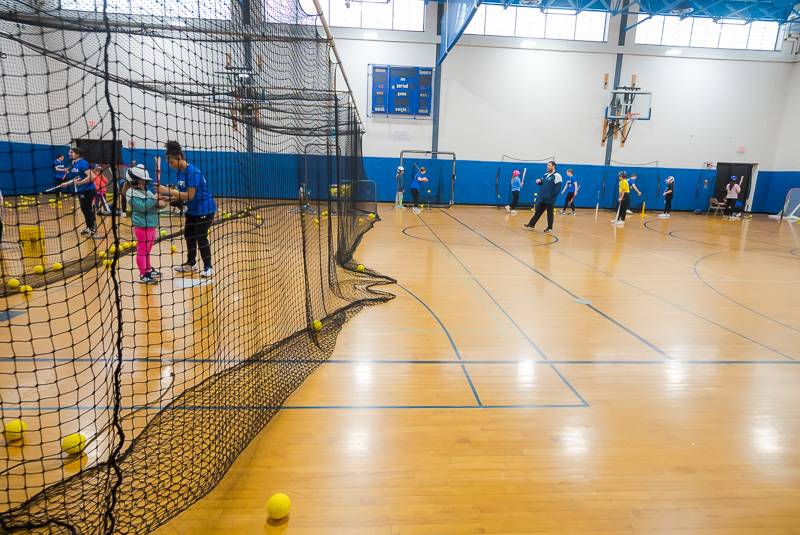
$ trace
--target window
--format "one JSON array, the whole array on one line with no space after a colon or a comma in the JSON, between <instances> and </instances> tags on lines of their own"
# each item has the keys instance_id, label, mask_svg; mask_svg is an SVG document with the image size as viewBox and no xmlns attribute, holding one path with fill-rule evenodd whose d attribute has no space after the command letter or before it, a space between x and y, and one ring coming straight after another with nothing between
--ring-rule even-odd
<instances>
[{"instance_id":1,"label":"window","mask_svg":"<svg viewBox=\"0 0 800 535\"><path fill-rule=\"evenodd\" d=\"M750 31L747 48L753 50L776 50L778 47L777 43L778 39L779 27L778 23L768 22L754 22L750 24Z\"/></svg>"},{"instance_id":2,"label":"window","mask_svg":"<svg viewBox=\"0 0 800 535\"><path fill-rule=\"evenodd\" d=\"M503 36L514 35L515 27L515 11L510 9L503 9L503 6L494 4L486 4L485 27L485 34L490 35Z\"/></svg>"},{"instance_id":3,"label":"window","mask_svg":"<svg viewBox=\"0 0 800 535\"><path fill-rule=\"evenodd\" d=\"M649 17L645 14L639 14L639 23L636 27L636 35L635 40L637 44L734 49L764 50L773 51L779 49L778 37L780 30L780 23L759 21L750 23L736 19L722 19L717 21L707 18L695 17L657 16Z\"/></svg>"},{"instance_id":4,"label":"window","mask_svg":"<svg viewBox=\"0 0 800 535\"><path fill-rule=\"evenodd\" d=\"M231 20L231 1L220 0L108 0L106 9L108 13L165 17L210 19L219 20ZM100 13L103 9L103 0L61 0L60 9L95 12Z\"/></svg>"},{"instance_id":5,"label":"window","mask_svg":"<svg viewBox=\"0 0 800 535\"><path fill-rule=\"evenodd\" d=\"M606 23L607 18L605 12L589 11L583 11L577 15L576 22L575 39L583 41L605 41Z\"/></svg>"},{"instance_id":6,"label":"window","mask_svg":"<svg viewBox=\"0 0 800 535\"><path fill-rule=\"evenodd\" d=\"M554 39L574 40L576 19L574 11L550 9L546 11L546 15L545 38Z\"/></svg>"},{"instance_id":7,"label":"window","mask_svg":"<svg viewBox=\"0 0 800 535\"><path fill-rule=\"evenodd\" d=\"M664 22L664 17L656 16L650 18L646 18L641 15L639 17L640 22L635 28L636 43L639 44L660 45L662 37Z\"/></svg>"},{"instance_id":8,"label":"window","mask_svg":"<svg viewBox=\"0 0 800 535\"><path fill-rule=\"evenodd\" d=\"M465 30L464 34L503 36L529 38L539 38L596 41L600 42L605 41L608 16L606 12L585 11L577 14L574 10L558 9L548 9L543 12L537 8L511 6L504 10L501 5L491 4L484 4L479 7L470 23Z\"/></svg>"},{"instance_id":9,"label":"window","mask_svg":"<svg viewBox=\"0 0 800 535\"><path fill-rule=\"evenodd\" d=\"M546 15L540 9L517 9L516 32L516 37L522 37L544 38L545 30Z\"/></svg>"},{"instance_id":10,"label":"window","mask_svg":"<svg viewBox=\"0 0 800 535\"><path fill-rule=\"evenodd\" d=\"M693 18L670 17L664 17L664 24L661 44L669 46L690 46Z\"/></svg>"},{"instance_id":11,"label":"window","mask_svg":"<svg viewBox=\"0 0 800 535\"><path fill-rule=\"evenodd\" d=\"M360 1L354 0L347 2L343 0L320 0L321 5L330 26L371 29L414 31L424 31L424 15L425 7L424 0L389 0L385 1L373 0ZM316 9L310 0L299 0L307 13L315 13Z\"/></svg>"},{"instance_id":12,"label":"window","mask_svg":"<svg viewBox=\"0 0 800 535\"><path fill-rule=\"evenodd\" d=\"M486 5L481 5L478 9L474 14L473 17L468 25L464 30L464 34L472 34L483 35L485 31L486 9Z\"/></svg>"},{"instance_id":13,"label":"window","mask_svg":"<svg viewBox=\"0 0 800 535\"><path fill-rule=\"evenodd\" d=\"M721 27L719 45L720 48L736 49L743 49L747 48L748 40L748 35L750 31L750 26L742 21L727 21L723 20L720 25Z\"/></svg>"}]
</instances>

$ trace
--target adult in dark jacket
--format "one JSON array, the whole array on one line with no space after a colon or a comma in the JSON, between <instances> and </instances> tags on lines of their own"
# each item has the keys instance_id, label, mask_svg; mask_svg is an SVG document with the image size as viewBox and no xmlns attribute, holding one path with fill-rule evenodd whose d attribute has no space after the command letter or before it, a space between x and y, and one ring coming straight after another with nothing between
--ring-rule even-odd
<instances>
[{"instance_id":1,"label":"adult in dark jacket","mask_svg":"<svg viewBox=\"0 0 800 535\"><path fill-rule=\"evenodd\" d=\"M534 230L535 226L542 215L546 210L547 214L547 227L543 232L549 232L553 230L554 216L554 206L561 187L562 179L561 175L556 170L556 163L550 160L547 164L547 172L542 178L535 180L540 187L537 203L534 214L530 221L524 227L529 230Z\"/></svg>"}]
</instances>

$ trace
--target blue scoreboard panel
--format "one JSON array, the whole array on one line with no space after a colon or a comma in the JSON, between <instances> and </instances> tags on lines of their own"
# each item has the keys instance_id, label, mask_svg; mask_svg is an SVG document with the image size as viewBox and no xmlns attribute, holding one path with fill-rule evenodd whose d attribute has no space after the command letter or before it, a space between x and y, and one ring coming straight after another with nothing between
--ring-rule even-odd
<instances>
[{"instance_id":1,"label":"blue scoreboard panel","mask_svg":"<svg viewBox=\"0 0 800 535\"><path fill-rule=\"evenodd\" d=\"M371 103L370 108L371 114L382 115L415 116L430 117L432 110L432 97L433 69L429 67L411 67L405 66L371 65Z\"/></svg>"}]
</instances>

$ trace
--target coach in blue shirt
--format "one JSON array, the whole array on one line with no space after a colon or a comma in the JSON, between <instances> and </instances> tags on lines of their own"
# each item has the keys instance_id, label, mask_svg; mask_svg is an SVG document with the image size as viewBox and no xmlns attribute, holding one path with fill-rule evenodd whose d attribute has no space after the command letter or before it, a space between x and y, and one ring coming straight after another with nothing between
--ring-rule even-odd
<instances>
[{"instance_id":1,"label":"coach in blue shirt","mask_svg":"<svg viewBox=\"0 0 800 535\"><path fill-rule=\"evenodd\" d=\"M69 149L69 155L71 163L65 174L63 182L57 186L63 188L69 187L78 197L81 210L85 219L86 227L81 234L87 234L92 237L96 237L96 220L93 206L93 202L95 194L95 184L89 172L90 165L83 157L83 150L76 146Z\"/></svg>"},{"instance_id":2,"label":"coach in blue shirt","mask_svg":"<svg viewBox=\"0 0 800 535\"><path fill-rule=\"evenodd\" d=\"M547 171L545 175L536 181L540 188L538 202L535 209L535 212L529 223L523 226L528 230L534 230L535 226L542 215L546 210L548 226L543 232L549 232L553 230L554 216L554 206L560 190L560 185L562 181L562 177L556 170L556 163L550 160L547 164Z\"/></svg>"},{"instance_id":3,"label":"coach in blue shirt","mask_svg":"<svg viewBox=\"0 0 800 535\"><path fill-rule=\"evenodd\" d=\"M207 181L200 170L186 160L183 150L179 143L175 141L167 141L166 146L166 155L168 166L178 171L178 181L177 188L172 188L165 186L159 186L159 194L162 198L171 202L178 200L186 201L187 207L184 234L187 245L187 261L182 265L175 267L175 271L182 273L195 271L196 256L198 247L203 261L203 269L199 275L210 278L213 274L211 249L208 234L209 229L213 222L216 206Z\"/></svg>"}]
</instances>

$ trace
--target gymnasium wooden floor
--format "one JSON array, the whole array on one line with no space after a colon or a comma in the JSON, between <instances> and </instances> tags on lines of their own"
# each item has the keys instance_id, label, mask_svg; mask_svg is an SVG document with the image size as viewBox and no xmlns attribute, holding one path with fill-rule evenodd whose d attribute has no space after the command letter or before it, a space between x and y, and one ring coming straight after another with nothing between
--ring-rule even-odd
<instances>
[{"instance_id":1,"label":"gymnasium wooden floor","mask_svg":"<svg viewBox=\"0 0 800 535\"><path fill-rule=\"evenodd\" d=\"M465 207L414 214L383 205L380 223L366 236L358 252L359 262L398 279L395 301L364 310L342 330L333 359L315 372L238 460L215 491L159 530L159 534L253 533L407 535L558 533L563 534L800 534L800 277L800 225L778 224L762 216L739 222L678 213L669 221L632 215L624 230L609 226L610 213L580 210L578 217L557 216L555 235L522 230L528 211L512 216L492 208ZM266 525L264 503L273 492L288 492L294 502L289 523Z\"/></svg>"}]
</instances>

